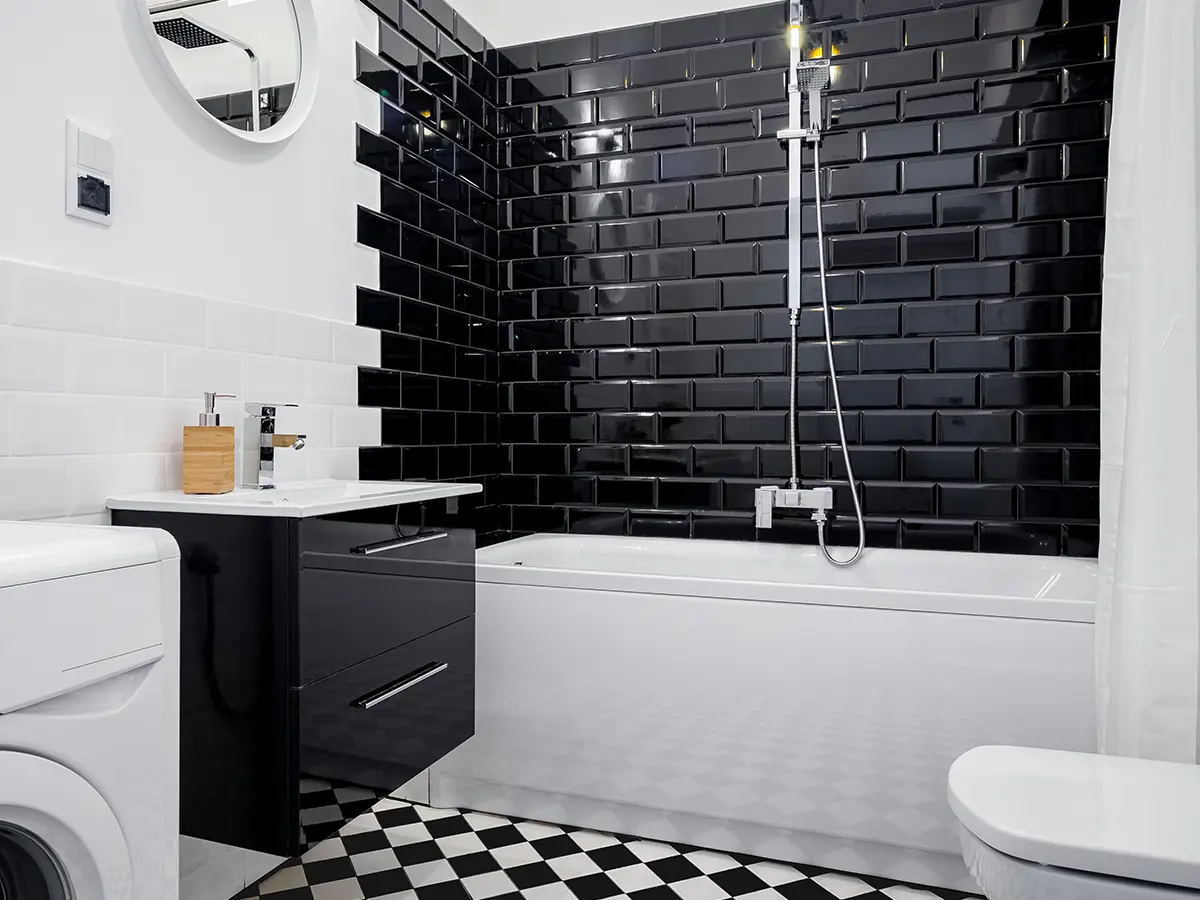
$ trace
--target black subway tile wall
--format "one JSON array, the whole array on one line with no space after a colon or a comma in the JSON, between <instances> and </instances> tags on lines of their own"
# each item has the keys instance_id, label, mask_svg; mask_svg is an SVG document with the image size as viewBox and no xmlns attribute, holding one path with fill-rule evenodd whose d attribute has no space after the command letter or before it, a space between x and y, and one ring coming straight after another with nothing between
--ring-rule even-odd
<instances>
[{"instance_id":1,"label":"black subway tile wall","mask_svg":"<svg viewBox=\"0 0 1200 900\"><path fill-rule=\"evenodd\" d=\"M446 412L444 385L461 381L464 369L429 361L439 353L483 354L482 363L461 361L482 398L499 377L498 421L470 404L456 415L481 415L499 450L473 444L470 475L496 473L497 529L814 542L811 522L755 533L752 489L788 476L787 156L773 134L786 126L786 4L772 4L498 50L451 67L448 81L423 77L430 55L389 35L400 56L363 62L364 77L386 94L394 130L361 141L360 158L382 171L385 221L366 215L362 234L388 248L383 295L363 294L363 321L385 330L385 370L364 373L364 397L389 408L384 432L403 446L431 412ZM1098 536L1099 326L1107 153L1118 0L808 0L807 55L834 57L821 162L834 353L872 546L1096 556ZM822 338L811 149L806 152L797 466L806 486L834 486L838 517L830 532L836 544L856 539ZM482 176L448 197L442 178L466 159ZM434 288L422 279L433 244L453 252ZM418 469L389 445L388 477L446 474ZM456 102L478 68L481 119ZM461 244L464 223L479 227L471 247ZM485 343L498 320L498 361ZM417 120L428 110L444 126L433 130ZM425 29L449 43L444 21ZM495 281L481 273L496 258Z\"/></svg>"},{"instance_id":2,"label":"black subway tile wall","mask_svg":"<svg viewBox=\"0 0 1200 900\"><path fill-rule=\"evenodd\" d=\"M380 408L383 445L360 449L360 477L369 480L470 480L484 483L484 495L463 499L476 527L485 532L509 527L510 512L495 505L495 474L508 470L507 457L498 450L497 255L527 256L517 236L500 239L497 197L532 193L518 171L500 177L498 132L496 55L477 32L440 0L427 0L420 9L409 0L367 3L378 14L379 54L357 46L358 82L379 97L382 134L358 128L357 161L379 173L379 200L375 209L358 209L358 242L379 251L379 289L358 288L358 323L381 331L381 367L359 372L359 405ZM560 117L546 113L541 124L574 121L569 109ZM528 265L532 277L556 264L545 259ZM506 360L505 378L526 376ZM554 330L554 322L537 322L547 335ZM563 492L560 500L579 496Z\"/></svg>"}]
</instances>

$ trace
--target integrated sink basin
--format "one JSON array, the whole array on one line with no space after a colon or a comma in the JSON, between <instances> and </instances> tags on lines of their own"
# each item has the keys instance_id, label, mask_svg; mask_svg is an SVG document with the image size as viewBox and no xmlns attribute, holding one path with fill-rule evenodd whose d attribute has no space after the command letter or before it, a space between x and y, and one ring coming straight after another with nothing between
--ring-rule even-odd
<instances>
[{"instance_id":1,"label":"integrated sink basin","mask_svg":"<svg viewBox=\"0 0 1200 900\"><path fill-rule=\"evenodd\" d=\"M466 483L342 481L328 479L279 485L269 490L241 489L223 495L188 495L179 490L109 498L109 510L203 513L220 515L263 516L302 518L396 504L404 504L481 493L482 485Z\"/></svg>"}]
</instances>

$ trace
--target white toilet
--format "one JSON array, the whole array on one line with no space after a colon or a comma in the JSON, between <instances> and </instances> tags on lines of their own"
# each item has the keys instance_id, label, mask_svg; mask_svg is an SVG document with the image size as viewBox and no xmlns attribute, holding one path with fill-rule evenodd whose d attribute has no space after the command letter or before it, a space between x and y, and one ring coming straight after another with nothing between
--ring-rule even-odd
<instances>
[{"instance_id":1,"label":"white toilet","mask_svg":"<svg viewBox=\"0 0 1200 900\"><path fill-rule=\"evenodd\" d=\"M949 775L949 802L960 823L964 860L989 900L1176 900L1200 898L1200 767L1196 766L1057 751L992 746L973 749L954 762Z\"/></svg>"}]
</instances>

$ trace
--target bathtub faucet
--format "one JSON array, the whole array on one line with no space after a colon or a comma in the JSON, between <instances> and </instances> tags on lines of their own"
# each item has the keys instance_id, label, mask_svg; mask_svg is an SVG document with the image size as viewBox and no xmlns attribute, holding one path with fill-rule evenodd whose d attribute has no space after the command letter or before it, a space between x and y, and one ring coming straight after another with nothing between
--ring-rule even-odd
<instances>
[{"instance_id":1,"label":"bathtub faucet","mask_svg":"<svg viewBox=\"0 0 1200 900\"><path fill-rule=\"evenodd\" d=\"M833 493L831 488L801 489L791 489L772 486L756 488L755 495L756 527L770 529L773 523L773 508L778 508L813 510L812 519L820 524L826 520L826 511L833 507Z\"/></svg>"}]
</instances>

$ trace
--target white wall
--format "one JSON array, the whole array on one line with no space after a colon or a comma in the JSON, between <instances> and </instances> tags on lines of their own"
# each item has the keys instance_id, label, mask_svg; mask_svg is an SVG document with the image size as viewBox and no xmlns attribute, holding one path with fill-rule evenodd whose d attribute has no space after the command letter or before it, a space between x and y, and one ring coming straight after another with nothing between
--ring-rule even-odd
<instances>
[{"instance_id":1,"label":"white wall","mask_svg":"<svg viewBox=\"0 0 1200 900\"><path fill-rule=\"evenodd\" d=\"M594 3L574 3L563 0L454 0L452 5L495 45L501 47L649 22L667 20L761 4L753 0L624 0L606 0Z\"/></svg>"},{"instance_id":2,"label":"white wall","mask_svg":"<svg viewBox=\"0 0 1200 900\"><path fill-rule=\"evenodd\" d=\"M59 4L19 3L5 9L0 39L0 119L6 123L4 200L0 205L0 518L103 517L104 498L111 493L179 486L181 426L194 422L203 389L236 392L244 399L301 402L310 445L288 464L290 477L357 476L357 446L378 443L378 411L356 409L355 366L378 364L378 334L355 327L355 284L377 284L377 252L355 245L355 201L377 207L377 175L354 163L354 122L378 128L378 101L354 80L354 40L374 46L374 17L356 0L314 0L320 31L320 85L310 120L292 141L277 147L250 146L220 132L161 79L132 0L72 3L72 28L62 28ZM63 214L65 121L69 116L112 136L115 150L114 222L109 229L67 217Z\"/></svg>"}]
</instances>

